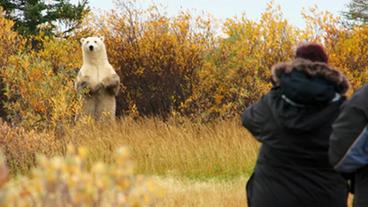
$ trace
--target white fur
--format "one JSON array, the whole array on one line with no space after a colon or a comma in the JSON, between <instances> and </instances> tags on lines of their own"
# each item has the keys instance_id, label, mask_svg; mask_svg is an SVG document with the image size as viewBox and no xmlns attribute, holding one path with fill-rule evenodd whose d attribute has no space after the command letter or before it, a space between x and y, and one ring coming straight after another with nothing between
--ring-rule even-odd
<instances>
[{"instance_id":1,"label":"white fur","mask_svg":"<svg viewBox=\"0 0 368 207\"><path fill-rule=\"evenodd\" d=\"M97 84L101 83L103 79L116 73L111 64L109 63L104 42L103 43L104 37L89 37L81 39L82 46L83 60L83 64L80 70L77 78L77 82L81 80L84 76L88 76L90 87L92 88L96 87ZM93 51L90 50L90 46L94 47Z\"/></svg>"},{"instance_id":2,"label":"white fur","mask_svg":"<svg viewBox=\"0 0 368 207\"><path fill-rule=\"evenodd\" d=\"M95 118L99 119L103 116L109 117L113 120L115 116L116 106L115 94L112 94L106 91L106 87L112 87L108 84L114 84L114 86L118 91L120 80L118 76L110 63L109 64L103 37L88 37L88 38L81 38L83 58L83 64L78 74L75 87L78 91L80 86L85 85L93 92L92 95L84 97L83 114L92 116Z\"/></svg>"}]
</instances>

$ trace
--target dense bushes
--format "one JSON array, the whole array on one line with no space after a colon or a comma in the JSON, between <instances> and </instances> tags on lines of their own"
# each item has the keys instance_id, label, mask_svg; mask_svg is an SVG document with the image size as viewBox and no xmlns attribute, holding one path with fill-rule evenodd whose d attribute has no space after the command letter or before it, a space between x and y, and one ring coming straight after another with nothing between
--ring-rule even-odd
<instances>
[{"instance_id":1,"label":"dense bushes","mask_svg":"<svg viewBox=\"0 0 368 207\"><path fill-rule=\"evenodd\" d=\"M14 27L14 22L8 20L1 16L0 21L0 73L1 75L4 71L3 72L5 66L6 68L10 56L16 54L18 50L22 50L23 48L23 44L22 39L16 32L12 31L13 25ZM3 77L0 75L0 118L6 118L6 109L4 108L4 104L6 100L6 96L4 90L6 86L4 82ZM1 13L3 11L1 10L0 10Z\"/></svg>"},{"instance_id":2,"label":"dense bushes","mask_svg":"<svg viewBox=\"0 0 368 207\"><path fill-rule=\"evenodd\" d=\"M270 88L270 77L271 73L270 69L272 65L280 61L285 61L291 58L293 53L293 47L298 41L297 31L282 18L282 14L270 4L268 8L263 14L260 21L256 22L248 19L244 16L239 18L230 19L226 21L223 27L224 32L229 36L225 39L218 39L216 46L212 48L207 52L207 56L203 65L198 72L199 83L194 87L192 95L186 101L183 108L189 114L195 117L199 116L203 120L212 120L219 117L228 118L240 113L246 105L255 101Z\"/></svg>"},{"instance_id":3,"label":"dense bushes","mask_svg":"<svg viewBox=\"0 0 368 207\"><path fill-rule=\"evenodd\" d=\"M92 28L98 28L97 32L103 34L107 39L106 43L108 50L110 60L118 72L122 81L124 88L119 95L117 110L119 114L135 107L139 114L149 116L161 116L165 117L169 115L171 111L179 111L181 105L192 93L193 89L198 81L198 70L202 67L205 50L208 43L208 36L213 34L208 32L210 26L205 24L203 19L194 20L189 13L183 13L173 18L169 18L163 15L155 8L151 8L147 10L141 10L137 9L132 5L123 3L118 6L118 11L113 11L104 15L93 24Z\"/></svg>"},{"instance_id":4,"label":"dense bushes","mask_svg":"<svg viewBox=\"0 0 368 207\"><path fill-rule=\"evenodd\" d=\"M2 70L1 76L5 85L5 93L7 100L5 107L7 112L7 120L21 125L24 127L35 129L44 129L50 127L54 127L65 122L71 121L78 110L80 105L76 94L73 87L77 71L80 64L80 54L77 42L73 40L63 39L51 39L39 37L39 41L43 43L43 48L39 50L25 51L20 51L16 54L9 56L7 63Z\"/></svg>"},{"instance_id":5,"label":"dense bushes","mask_svg":"<svg viewBox=\"0 0 368 207\"><path fill-rule=\"evenodd\" d=\"M105 36L110 61L114 66L121 78L123 87L118 96L118 115L133 113L143 116L157 116L166 117L179 114L203 121L208 121L218 118L227 118L236 115L247 105L253 102L270 88L270 67L280 61L286 61L293 57L294 46L305 41L315 41L324 43L330 55L330 63L345 72L352 83L354 90L367 81L368 62L365 57L368 50L367 27L345 28L339 24L339 19L331 14L313 9L304 13L307 25L303 30L290 25L283 17L280 8L270 4L259 21L253 21L244 16L226 20L221 29L229 37L220 39L214 19L200 17L196 18L187 13L182 13L170 18L158 8L138 9L133 1L118 1L116 9L97 17L91 16L87 17L84 24L68 39L59 38L35 37L43 45L41 49L29 51L24 45L21 36L11 31L12 22L1 17L0 24L5 25L0 28L0 52L1 75L4 92L1 101L5 103L8 120L15 124L20 124L24 127L35 129L54 128L65 123L72 121L80 106L79 99L73 88L73 82L77 71L81 64L79 38L86 35L98 34Z\"/></svg>"}]
</instances>

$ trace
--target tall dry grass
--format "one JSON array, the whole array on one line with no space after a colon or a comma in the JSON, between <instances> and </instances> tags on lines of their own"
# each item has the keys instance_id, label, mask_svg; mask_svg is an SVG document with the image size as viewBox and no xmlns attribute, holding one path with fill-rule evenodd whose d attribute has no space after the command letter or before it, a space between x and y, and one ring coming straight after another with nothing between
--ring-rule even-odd
<instances>
[{"instance_id":1,"label":"tall dry grass","mask_svg":"<svg viewBox=\"0 0 368 207\"><path fill-rule=\"evenodd\" d=\"M9 149L5 152L12 171L23 172L31 165L35 153L44 152L49 156L65 154L65 144L70 143L82 146L86 146L90 152L87 160L91 163L97 160L113 162L113 153L115 149L123 145L129 145L132 157L135 161L136 174L152 175L154 179L165 192L164 198L160 200L157 206L166 207L194 206L207 207L215 207L219 206L236 207L246 206L246 202L244 186L248 176L254 166L259 144L241 126L237 119L208 124L193 123L186 119L173 119L167 122L156 119L140 119L126 118L113 124L109 123L80 123L65 129L63 137L54 137L49 133L37 136L32 132L27 132L19 128L14 128L4 125L0 128L0 142L4 142ZM41 139L45 141L35 147L30 147L29 143L39 143ZM46 135L48 140L55 140L55 142L45 142Z\"/></svg>"},{"instance_id":2,"label":"tall dry grass","mask_svg":"<svg viewBox=\"0 0 368 207\"><path fill-rule=\"evenodd\" d=\"M230 207L246 207L246 199L245 192L244 188L246 180L245 178L239 178L229 181L222 182L216 181L195 181L182 179L162 178L156 178L155 181L161 188L166 189L165 197L161 199L157 204L158 207Z\"/></svg>"},{"instance_id":3,"label":"tall dry grass","mask_svg":"<svg viewBox=\"0 0 368 207\"><path fill-rule=\"evenodd\" d=\"M36 153L46 152L47 156L61 155L66 153L66 145L71 143L77 146L84 146L88 148L89 152L86 162L92 164L99 160L113 163L114 151L121 146L129 146L132 158L135 162L136 174L152 175L161 188L166 190L165 196L158 204L158 206L241 206L245 205L245 198L244 185L248 175L253 168L258 150L258 143L241 126L238 119L220 121L209 124L193 123L187 119L174 118L166 122L157 119L145 118L136 119L126 118L115 123L103 123L81 122L74 126L63 128L63 136L53 136L50 132L37 136L20 128L13 128L4 124L0 131L1 141L10 150L5 150L6 159L13 173L27 173L26 169L32 166ZM45 138L54 142L44 142L36 147L29 147L28 144L45 141ZM33 138L28 142L28 133Z\"/></svg>"},{"instance_id":4,"label":"tall dry grass","mask_svg":"<svg viewBox=\"0 0 368 207\"><path fill-rule=\"evenodd\" d=\"M176 176L200 179L214 178L225 179L241 176L246 176L252 171L255 161L258 149L258 144L241 126L238 120L220 121L216 123L208 124L193 123L186 119L182 120L177 119L166 122L156 119L144 119L134 120L131 118L126 118L114 124L105 123L99 124L81 124L66 130L66 142L71 142L77 145L88 146L92 152L91 159L103 159L108 161L112 151L117 147L125 144L131 148L133 158L136 162L137 173L142 174L166 176Z\"/></svg>"},{"instance_id":5,"label":"tall dry grass","mask_svg":"<svg viewBox=\"0 0 368 207\"><path fill-rule=\"evenodd\" d=\"M226 181L195 181L184 179L162 178L154 178L156 184L166 190L165 197L159 200L157 204L158 207L232 207L247 207L247 202L246 198L245 185L247 178L238 177L238 178ZM349 196L348 206L353 207L353 195Z\"/></svg>"},{"instance_id":6,"label":"tall dry grass","mask_svg":"<svg viewBox=\"0 0 368 207\"><path fill-rule=\"evenodd\" d=\"M20 174L28 174L30 169L35 163L36 158L36 154L43 154L48 156L59 155L65 145L61 140L56 139L56 137L49 133L43 132L32 131L28 131L20 127L13 127L8 124L0 120L0 152L4 153L6 157L7 166L11 169L11 174L15 175Z\"/></svg>"}]
</instances>

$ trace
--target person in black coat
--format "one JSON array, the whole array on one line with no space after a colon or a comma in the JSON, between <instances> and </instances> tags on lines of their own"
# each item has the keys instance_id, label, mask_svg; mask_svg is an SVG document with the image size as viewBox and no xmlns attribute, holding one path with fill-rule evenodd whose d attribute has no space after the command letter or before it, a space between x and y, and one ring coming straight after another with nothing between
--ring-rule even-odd
<instances>
[{"instance_id":1,"label":"person in black coat","mask_svg":"<svg viewBox=\"0 0 368 207\"><path fill-rule=\"evenodd\" d=\"M332 124L338 115L340 107L345 100L345 94L349 86L347 79L339 72L328 65L328 58L322 47L316 44L307 44L297 48L296 59L290 62L278 64L272 68L272 78L274 87L257 102L246 109L242 116L242 125L249 130L262 145L258 157L254 172L246 186L247 187L248 207L347 207L347 184L344 178L330 166L328 154L329 140L332 129Z\"/></svg>"},{"instance_id":2,"label":"person in black coat","mask_svg":"<svg viewBox=\"0 0 368 207\"><path fill-rule=\"evenodd\" d=\"M352 187L351 191L355 193L354 200L354 207L368 207L368 126L368 84L357 91L350 100L344 103L342 111L333 126L333 132L330 139L330 148L329 152L331 164L335 167L336 170L345 174L351 181Z\"/></svg>"}]
</instances>

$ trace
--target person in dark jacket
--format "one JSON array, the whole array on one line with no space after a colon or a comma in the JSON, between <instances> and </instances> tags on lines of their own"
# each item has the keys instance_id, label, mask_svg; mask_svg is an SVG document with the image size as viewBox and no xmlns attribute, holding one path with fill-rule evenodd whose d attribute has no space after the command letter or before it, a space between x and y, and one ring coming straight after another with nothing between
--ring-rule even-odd
<instances>
[{"instance_id":1,"label":"person in dark jacket","mask_svg":"<svg viewBox=\"0 0 368 207\"><path fill-rule=\"evenodd\" d=\"M274 87L256 103L246 109L242 116L242 125L249 130L262 145L258 157L254 172L247 184L248 207L347 207L347 185L345 179L333 169L329 162L328 152L330 135L332 130L332 125L339 113L340 107L345 100L345 94L349 86L347 79L339 72L328 65L328 58L322 46L315 44L307 44L297 48L296 59L290 62L278 64L272 68L272 78Z\"/></svg>"},{"instance_id":2,"label":"person in dark jacket","mask_svg":"<svg viewBox=\"0 0 368 207\"><path fill-rule=\"evenodd\" d=\"M348 175L353 183L352 192L355 192L354 201L354 207L368 207L368 127L368 84L355 93L350 100L344 103L342 111L333 126L333 132L330 139L330 148L329 152L331 164L335 167L336 170Z\"/></svg>"}]
</instances>

